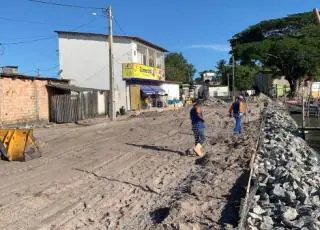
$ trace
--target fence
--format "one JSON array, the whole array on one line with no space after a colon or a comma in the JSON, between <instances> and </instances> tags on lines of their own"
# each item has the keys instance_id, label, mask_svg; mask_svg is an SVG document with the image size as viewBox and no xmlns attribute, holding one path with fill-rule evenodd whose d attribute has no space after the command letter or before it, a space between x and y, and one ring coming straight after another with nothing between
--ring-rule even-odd
<instances>
[{"instance_id":1,"label":"fence","mask_svg":"<svg viewBox=\"0 0 320 230\"><path fill-rule=\"evenodd\" d=\"M58 123L70 123L90 118L94 118L99 116L99 111L98 107L99 103L98 100L98 96L99 92L83 92L73 95L71 94L55 95L51 97L50 110L50 121ZM108 100L106 92L105 95L105 107L104 111L107 111L107 102ZM103 113L106 114L106 112Z\"/></svg>"}]
</instances>

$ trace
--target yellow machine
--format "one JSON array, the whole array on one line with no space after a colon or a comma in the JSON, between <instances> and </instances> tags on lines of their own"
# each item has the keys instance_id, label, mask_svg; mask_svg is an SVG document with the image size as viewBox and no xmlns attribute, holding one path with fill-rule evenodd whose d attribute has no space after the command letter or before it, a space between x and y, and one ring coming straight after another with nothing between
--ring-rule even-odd
<instances>
[{"instance_id":1,"label":"yellow machine","mask_svg":"<svg viewBox=\"0 0 320 230\"><path fill-rule=\"evenodd\" d=\"M0 147L1 157L7 160L12 161L26 161L35 158L40 157L41 155L37 145L34 141L33 134L33 130L27 129L0 129Z\"/></svg>"}]
</instances>

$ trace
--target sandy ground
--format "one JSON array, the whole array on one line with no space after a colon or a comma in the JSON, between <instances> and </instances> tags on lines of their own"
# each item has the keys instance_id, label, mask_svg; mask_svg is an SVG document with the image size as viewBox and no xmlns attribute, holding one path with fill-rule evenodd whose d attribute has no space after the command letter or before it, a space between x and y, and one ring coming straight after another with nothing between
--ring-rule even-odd
<instances>
[{"instance_id":1,"label":"sandy ground","mask_svg":"<svg viewBox=\"0 0 320 230\"><path fill-rule=\"evenodd\" d=\"M250 123L245 126L243 136L232 135L233 119L228 117L226 108L203 107L206 121L207 150L208 154L204 160L185 155L185 150L193 144L188 108L170 112L142 114L137 117L112 123L106 122L88 126L74 125L35 130L35 136L38 140L43 157L26 162L0 162L0 229L150 229L211 229L232 228L238 219L239 199L247 182L247 165L257 137L259 108L252 105Z\"/></svg>"}]
</instances>

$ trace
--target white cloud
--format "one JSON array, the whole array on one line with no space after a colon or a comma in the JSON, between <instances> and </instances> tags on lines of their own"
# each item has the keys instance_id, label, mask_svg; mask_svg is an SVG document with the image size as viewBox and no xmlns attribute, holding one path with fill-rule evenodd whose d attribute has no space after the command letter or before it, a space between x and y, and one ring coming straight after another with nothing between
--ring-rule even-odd
<instances>
[{"instance_id":1,"label":"white cloud","mask_svg":"<svg viewBox=\"0 0 320 230\"><path fill-rule=\"evenodd\" d=\"M200 49L210 49L221 52L226 52L230 51L230 47L229 45L219 44L194 44L192 45L191 45L187 48Z\"/></svg>"}]
</instances>

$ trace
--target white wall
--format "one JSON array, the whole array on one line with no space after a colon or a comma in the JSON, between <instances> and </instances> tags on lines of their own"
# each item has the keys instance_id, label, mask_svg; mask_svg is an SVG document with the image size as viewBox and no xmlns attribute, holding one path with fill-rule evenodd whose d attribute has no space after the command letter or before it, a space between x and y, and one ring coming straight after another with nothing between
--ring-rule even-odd
<instances>
[{"instance_id":1,"label":"white wall","mask_svg":"<svg viewBox=\"0 0 320 230\"><path fill-rule=\"evenodd\" d=\"M59 45L60 69L63 70L61 76L66 79L71 79L71 84L84 87L109 90L109 51L107 36L68 34L59 34ZM122 63L129 63L133 61L133 44L130 39L120 38L115 38L113 47L114 57L114 73L115 83L114 81L115 88L119 92L115 92L117 99L116 105L118 111L123 105L127 109L126 82L122 78Z\"/></svg>"},{"instance_id":2,"label":"white wall","mask_svg":"<svg viewBox=\"0 0 320 230\"><path fill-rule=\"evenodd\" d=\"M220 87L209 87L209 95L210 97L221 96L228 96L228 86L222 86Z\"/></svg>"},{"instance_id":3,"label":"white wall","mask_svg":"<svg viewBox=\"0 0 320 230\"><path fill-rule=\"evenodd\" d=\"M166 93L167 95L168 93L168 100L178 99L179 101L180 97L180 88L179 84L172 84L164 83L160 86Z\"/></svg>"}]
</instances>

